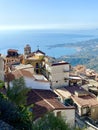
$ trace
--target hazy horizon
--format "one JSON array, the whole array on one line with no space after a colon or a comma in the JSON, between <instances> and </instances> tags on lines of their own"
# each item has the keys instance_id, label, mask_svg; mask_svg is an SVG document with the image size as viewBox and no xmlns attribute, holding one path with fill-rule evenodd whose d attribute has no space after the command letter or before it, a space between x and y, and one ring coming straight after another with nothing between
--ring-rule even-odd
<instances>
[{"instance_id":1,"label":"hazy horizon","mask_svg":"<svg viewBox=\"0 0 98 130\"><path fill-rule=\"evenodd\" d=\"M98 0L27 0L0 0L0 30L15 30L22 29L20 30L33 29L65 29L69 30L74 29L78 30L85 29L94 29L98 28L98 17L95 15L98 14L98 9L97 4L98 6Z\"/></svg>"}]
</instances>

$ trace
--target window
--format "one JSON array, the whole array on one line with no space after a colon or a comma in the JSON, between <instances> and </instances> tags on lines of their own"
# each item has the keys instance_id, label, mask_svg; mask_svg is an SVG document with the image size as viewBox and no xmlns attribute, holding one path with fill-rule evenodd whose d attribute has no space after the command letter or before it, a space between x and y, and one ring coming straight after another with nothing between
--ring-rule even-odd
<instances>
[{"instance_id":1,"label":"window","mask_svg":"<svg viewBox=\"0 0 98 130\"><path fill-rule=\"evenodd\" d=\"M58 83L58 81L55 82Z\"/></svg>"}]
</instances>

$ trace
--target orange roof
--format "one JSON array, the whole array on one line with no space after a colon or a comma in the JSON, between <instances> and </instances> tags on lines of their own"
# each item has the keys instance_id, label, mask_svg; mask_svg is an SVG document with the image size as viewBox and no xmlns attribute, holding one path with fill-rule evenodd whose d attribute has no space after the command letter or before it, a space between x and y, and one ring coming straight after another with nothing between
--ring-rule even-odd
<instances>
[{"instance_id":1,"label":"orange roof","mask_svg":"<svg viewBox=\"0 0 98 130\"><path fill-rule=\"evenodd\" d=\"M15 79L17 79L24 76L27 77L33 78L33 75L28 71L21 69L22 70L18 70L12 71L12 72L7 74L6 77L7 81L11 81Z\"/></svg>"},{"instance_id":2,"label":"orange roof","mask_svg":"<svg viewBox=\"0 0 98 130\"><path fill-rule=\"evenodd\" d=\"M33 89L28 93L27 104L27 105L34 104L33 111L35 117L33 118L35 119L42 116L43 115L49 111L57 110L60 109L60 110L63 109L63 110L68 109L74 109L74 107L67 107L65 106L56 99L57 95L50 90L43 90Z\"/></svg>"},{"instance_id":3,"label":"orange roof","mask_svg":"<svg viewBox=\"0 0 98 130\"><path fill-rule=\"evenodd\" d=\"M71 97L74 101L74 102L78 103L81 107L86 106L90 106L88 107L94 106L98 106L98 102L96 98L95 97L91 95L87 95L85 96L79 97L75 95L72 95Z\"/></svg>"},{"instance_id":4,"label":"orange roof","mask_svg":"<svg viewBox=\"0 0 98 130\"><path fill-rule=\"evenodd\" d=\"M17 52L19 50L12 49L8 49L8 52Z\"/></svg>"}]
</instances>

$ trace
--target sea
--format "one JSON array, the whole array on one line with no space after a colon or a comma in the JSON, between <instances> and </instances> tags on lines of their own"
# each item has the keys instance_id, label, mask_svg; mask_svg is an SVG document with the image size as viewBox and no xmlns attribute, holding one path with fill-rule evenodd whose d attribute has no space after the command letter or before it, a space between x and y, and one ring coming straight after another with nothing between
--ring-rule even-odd
<instances>
[{"instance_id":1,"label":"sea","mask_svg":"<svg viewBox=\"0 0 98 130\"><path fill-rule=\"evenodd\" d=\"M98 29L84 30L47 30L43 29L45 30L3 30L1 31L0 29L0 53L4 55L7 55L7 50L10 49L17 49L19 54L23 54L24 52L24 48L28 43L31 47L32 52L37 51L35 50L39 49L47 54L45 55L51 56L57 58L61 57L62 56L72 55L76 53L77 51L77 49L73 47L69 48L68 47L64 47L60 46L60 45L64 44L73 43L82 41L86 41L92 39L98 38ZM55 47L51 48L48 46L55 46ZM55 45L59 45L57 48Z\"/></svg>"}]
</instances>

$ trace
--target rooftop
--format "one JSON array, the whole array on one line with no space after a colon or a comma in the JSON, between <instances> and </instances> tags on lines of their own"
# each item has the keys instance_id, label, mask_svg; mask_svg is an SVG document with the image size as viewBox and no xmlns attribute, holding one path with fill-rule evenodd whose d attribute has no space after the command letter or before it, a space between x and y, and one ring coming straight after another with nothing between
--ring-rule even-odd
<instances>
[{"instance_id":1,"label":"rooftop","mask_svg":"<svg viewBox=\"0 0 98 130\"><path fill-rule=\"evenodd\" d=\"M12 49L8 49L8 52L18 52L18 50Z\"/></svg>"},{"instance_id":2,"label":"rooftop","mask_svg":"<svg viewBox=\"0 0 98 130\"><path fill-rule=\"evenodd\" d=\"M47 81L43 79L43 80L37 78L37 81L36 78L34 78L33 74L29 71L22 69L23 70L18 70L12 71L10 74L9 72L6 76L8 82L9 80L9 82L20 77L24 77L26 84L27 87L37 89L48 89L49 91L50 87L50 82ZM44 77L42 74L42 76L40 75L40 77ZM37 76L38 78L39 76L39 75Z\"/></svg>"},{"instance_id":3,"label":"rooftop","mask_svg":"<svg viewBox=\"0 0 98 130\"><path fill-rule=\"evenodd\" d=\"M85 91L82 87L78 86L68 86L64 88L72 94L75 94L75 91Z\"/></svg>"},{"instance_id":4,"label":"rooftop","mask_svg":"<svg viewBox=\"0 0 98 130\"><path fill-rule=\"evenodd\" d=\"M40 53L44 55L46 54L42 51L38 49L35 53Z\"/></svg>"},{"instance_id":5,"label":"rooftop","mask_svg":"<svg viewBox=\"0 0 98 130\"><path fill-rule=\"evenodd\" d=\"M62 109L73 109L73 107L66 107L62 104L56 99L57 95L55 94L50 90L38 90L35 89L31 90L28 94L27 103L28 105L33 104L34 104L33 111L34 115L34 119L38 119L37 118L42 116L46 113L50 111Z\"/></svg>"},{"instance_id":6,"label":"rooftop","mask_svg":"<svg viewBox=\"0 0 98 130\"><path fill-rule=\"evenodd\" d=\"M94 106L98 106L98 102L94 96L88 95L80 97L76 96L77 95L72 95L72 99L76 102L81 106L83 107L84 106L90 106L88 107Z\"/></svg>"},{"instance_id":7,"label":"rooftop","mask_svg":"<svg viewBox=\"0 0 98 130\"><path fill-rule=\"evenodd\" d=\"M71 97L70 91L69 93L65 88L57 88L59 89L54 89L54 92L58 95L64 97L62 98L67 98Z\"/></svg>"},{"instance_id":8,"label":"rooftop","mask_svg":"<svg viewBox=\"0 0 98 130\"><path fill-rule=\"evenodd\" d=\"M69 87L65 87L66 89L67 90L72 94L71 97L74 101L75 102L79 104L81 106L94 106L98 105L98 102L95 96L92 95L81 87L77 86L71 86L73 87L67 86ZM77 91L78 94L77 95L75 94Z\"/></svg>"},{"instance_id":9,"label":"rooftop","mask_svg":"<svg viewBox=\"0 0 98 130\"><path fill-rule=\"evenodd\" d=\"M34 67L30 64L24 65L25 64L21 64L17 65L14 65L15 69L23 69L28 68L32 68Z\"/></svg>"}]
</instances>

